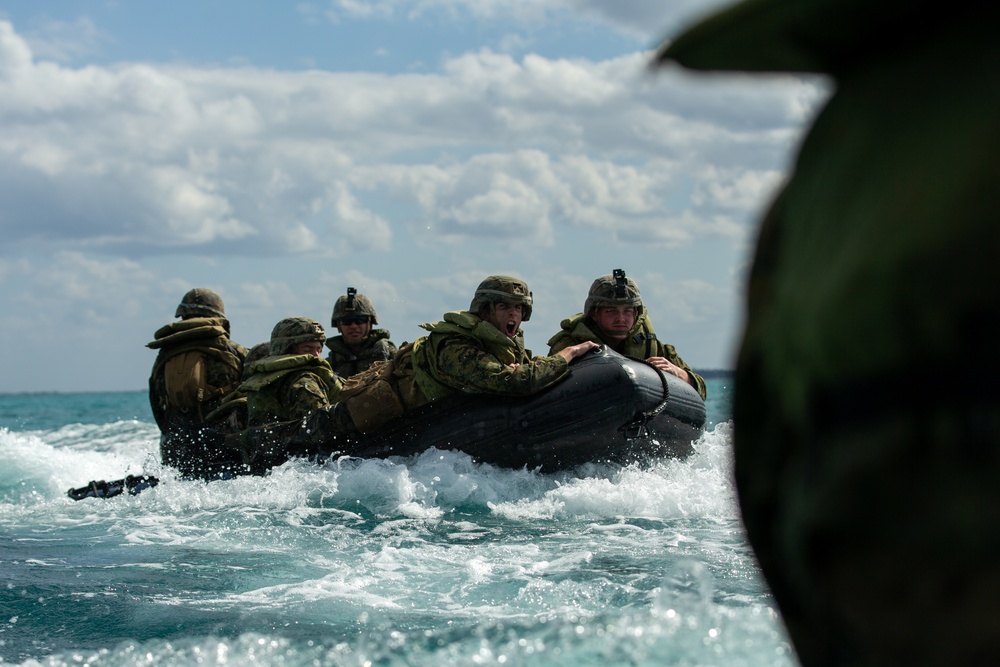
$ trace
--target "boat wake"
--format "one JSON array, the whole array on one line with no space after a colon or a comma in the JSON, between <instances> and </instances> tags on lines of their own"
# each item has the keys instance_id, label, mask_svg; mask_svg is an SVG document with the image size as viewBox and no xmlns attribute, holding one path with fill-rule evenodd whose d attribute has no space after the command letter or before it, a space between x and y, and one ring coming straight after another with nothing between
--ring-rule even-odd
<instances>
[{"instance_id":1,"label":"boat wake","mask_svg":"<svg viewBox=\"0 0 1000 667\"><path fill-rule=\"evenodd\" d=\"M253 506L270 510L298 508L335 509L369 518L431 518L454 512L489 513L509 519L565 519L570 518L732 516L736 499L731 484L730 423L718 424L694 443L694 454L685 460L668 459L645 465L583 464L571 470L545 474L529 469L513 470L475 462L467 453L432 449L410 457L382 459L339 458L319 465L303 460L291 460L264 477L245 477L208 483L181 479L158 463L156 428L127 421L104 426L93 448L86 449L81 439L87 428L67 427L51 432L0 432L0 496L10 504L66 503L66 488L82 486L90 479L115 479L129 475L153 474L162 482L139 496L85 501L113 504L113 511L165 509L174 512Z\"/></svg>"}]
</instances>

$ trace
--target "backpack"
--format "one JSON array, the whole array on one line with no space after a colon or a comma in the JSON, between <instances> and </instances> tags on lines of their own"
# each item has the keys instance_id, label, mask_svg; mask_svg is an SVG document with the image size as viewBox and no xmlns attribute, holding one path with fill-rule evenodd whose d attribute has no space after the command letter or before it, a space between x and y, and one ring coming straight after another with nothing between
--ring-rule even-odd
<instances>
[{"instance_id":1,"label":"backpack","mask_svg":"<svg viewBox=\"0 0 1000 667\"><path fill-rule=\"evenodd\" d=\"M173 356L166 363L163 369L167 401L169 406L185 412L197 410L201 420L201 406L205 400L208 388L207 381L207 371L205 353L199 350L191 350Z\"/></svg>"},{"instance_id":2,"label":"backpack","mask_svg":"<svg viewBox=\"0 0 1000 667\"><path fill-rule=\"evenodd\" d=\"M203 422L207 412L238 386L242 370L242 358L231 349L228 340L228 332L214 320L197 318L168 325L157 332L155 340L146 346L160 350L151 381L151 390L158 373L162 378L163 390L158 407L164 412L175 411L197 417L199 423ZM210 384L210 364L227 369L222 374L229 380L223 387ZM212 374L219 375L218 367Z\"/></svg>"},{"instance_id":3,"label":"backpack","mask_svg":"<svg viewBox=\"0 0 1000 667\"><path fill-rule=\"evenodd\" d=\"M388 361L377 361L368 369L346 379L340 397L357 429L364 434L375 432L392 419L402 416L407 411L427 402L414 382L412 359L413 345L405 342Z\"/></svg>"}]
</instances>

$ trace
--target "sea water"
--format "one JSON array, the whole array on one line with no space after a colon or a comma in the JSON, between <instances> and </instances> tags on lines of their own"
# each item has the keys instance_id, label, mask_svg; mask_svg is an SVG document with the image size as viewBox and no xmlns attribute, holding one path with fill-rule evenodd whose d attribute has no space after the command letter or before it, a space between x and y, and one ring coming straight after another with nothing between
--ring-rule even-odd
<instances>
[{"instance_id":1,"label":"sea water","mask_svg":"<svg viewBox=\"0 0 1000 667\"><path fill-rule=\"evenodd\" d=\"M293 460L268 475L208 483L177 480L157 462L158 435L144 392L0 396L0 662L34 665L639 665L795 666L795 656L742 531L733 487L728 377L709 378L709 425L690 459L626 467L591 465L557 475L479 465L461 453L431 450L417 457L387 461L343 459L320 466ZM161 476L161 484L138 495L73 502L65 491L89 481L143 473Z\"/></svg>"}]
</instances>

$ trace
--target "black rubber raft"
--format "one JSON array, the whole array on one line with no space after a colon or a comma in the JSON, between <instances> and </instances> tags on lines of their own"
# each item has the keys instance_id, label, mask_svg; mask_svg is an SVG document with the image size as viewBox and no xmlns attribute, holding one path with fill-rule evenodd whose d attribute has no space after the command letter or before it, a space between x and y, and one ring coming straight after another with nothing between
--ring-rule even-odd
<instances>
[{"instance_id":1,"label":"black rubber raft","mask_svg":"<svg viewBox=\"0 0 1000 667\"><path fill-rule=\"evenodd\" d=\"M430 448L463 451L479 462L510 468L537 468L544 472L574 468L585 463L643 463L662 458L685 458L693 452L693 443L702 433L706 418L705 403L691 385L640 360L629 359L603 346L572 362L570 377L532 397L460 396L446 397L387 424L377 434L353 435L327 445L362 458L414 455Z\"/></svg>"},{"instance_id":2,"label":"black rubber raft","mask_svg":"<svg viewBox=\"0 0 1000 667\"><path fill-rule=\"evenodd\" d=\"M358 458L383 458L415 455L432 448L466 452L479 462L513 469L538 469L544 472L572 469L586 463L641 464L669 458L685 458L693 452L693 444L702 433L706 417L704 401L689 384L650 365L602 347L573 362L569 377L538 395L522 398L487 396L449 396L386 424L378 433L335 436L323 444L319 460L346 453ZM145 475L110 481L98 480L67 492L72 499L109 498L125 493L134 495L159 483L156 477Z\"/></svg>"}]
</instances>

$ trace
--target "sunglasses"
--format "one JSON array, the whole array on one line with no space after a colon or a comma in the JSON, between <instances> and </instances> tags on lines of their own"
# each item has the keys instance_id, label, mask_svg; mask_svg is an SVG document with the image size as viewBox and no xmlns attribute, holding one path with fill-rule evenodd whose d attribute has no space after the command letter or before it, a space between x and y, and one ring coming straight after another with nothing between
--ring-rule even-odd
<instances>
[{"instance_id":1,"label":"sunglasses","mask_svg":"<svg viewBox=\"0 0 1000 667\"><path fill-rule=\"evenodd\" d=\"M352 317L343 317L339 319L339 325L355 325L368 323L369 319L367 316L354 316Z\"/></svg>"}]
</instances>

